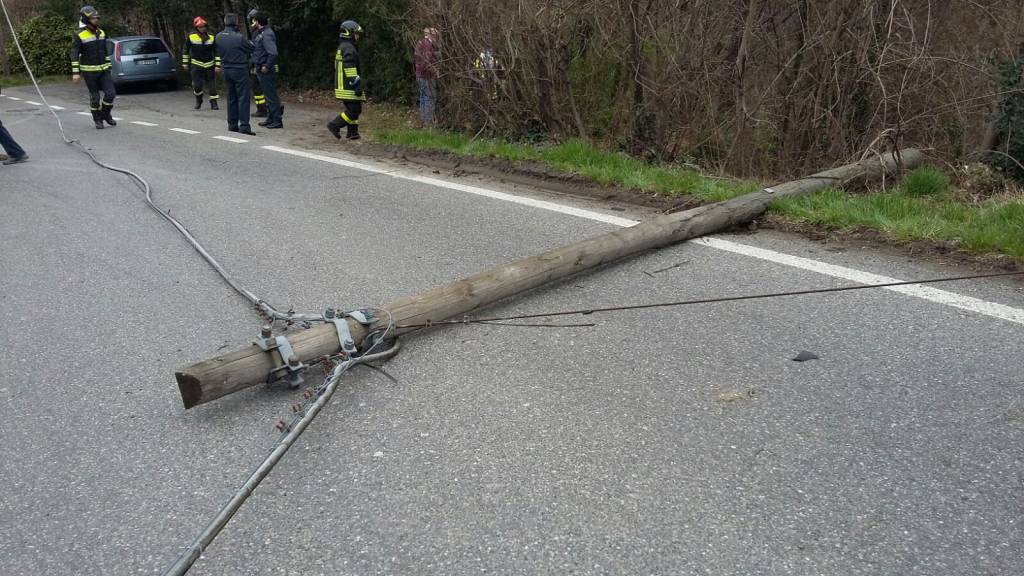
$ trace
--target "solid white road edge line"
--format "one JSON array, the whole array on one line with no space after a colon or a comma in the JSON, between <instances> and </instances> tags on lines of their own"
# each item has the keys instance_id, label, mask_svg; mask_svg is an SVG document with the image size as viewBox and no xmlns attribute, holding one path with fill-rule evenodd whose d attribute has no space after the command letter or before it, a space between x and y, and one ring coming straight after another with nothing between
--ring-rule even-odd
<instances>
[{"instance_id":1,"label":"solid white road edge line","mask_svg":"<svg viewBox=\"0 0 1024 576\"><path fill-rule=\"evenodd\" d=\"M639 221L487 189L383 168L310 152L274 146L261 146L267 150L322 161L351 168L463 192L624 227L636 225ZM765 249L723 239L706 237L689 241L695 244L776 263L867 285L898 282L902 280ZM923 285L910 285L884 288L891 291L960 309L1024 325L1024 310Z\"/></svg>"}]
</instances>

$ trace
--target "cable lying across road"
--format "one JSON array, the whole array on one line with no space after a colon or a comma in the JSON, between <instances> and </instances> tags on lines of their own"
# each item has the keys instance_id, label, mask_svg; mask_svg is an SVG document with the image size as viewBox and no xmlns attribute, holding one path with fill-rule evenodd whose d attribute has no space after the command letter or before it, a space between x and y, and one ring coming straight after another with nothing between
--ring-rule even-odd
<instances>
[{"instance_id":1,"label":"cable lying across road","mask_svg":"<svg viewBox=\"0 0 1024 576\"><path fill-rule=\"evenodd\" d=\"M323 314L310 314L282 313L265 301L243 286L229 273L220 264L180 222L158 206L153 199L151 186L146 180L131 170L114 166L99 160L93 152L83 146L78 139L69 138L58 114L49 104L38 83L22 49L18 36L4 1L0 0L0 4L15 44L35 89L46 109L54 116L61 136L66 144L76 146L96 164L102 168L128 176L144 193L144 199L148 206L177 229L189 243L223 279L228 285L240 295L250 301L257 311L273 320L280 320L288 322L311 322L324 320Z\"/></svg>"},{"instance_id":2,"label":"cable lying across road","mask_svg":"<svg viewBox=\"0 0 1024 576\"><path fill-rule=\"evenodd\" d=\"M508 324L503 322L532 319L576 315L587 315L601 313L716 303L831 293L915 285L1012 276L1024 276L1024 271L996 273L874 284L770 293L701 299L594 308L501 316L473 318L468 316L460 320L448 320L410 324L399 324L395 329L409 329L426 328L445 325L468 324L484 324L502 326L551 327L576 327L593 326L593 324L570 325Z\"/></svg>"}]
</instances>

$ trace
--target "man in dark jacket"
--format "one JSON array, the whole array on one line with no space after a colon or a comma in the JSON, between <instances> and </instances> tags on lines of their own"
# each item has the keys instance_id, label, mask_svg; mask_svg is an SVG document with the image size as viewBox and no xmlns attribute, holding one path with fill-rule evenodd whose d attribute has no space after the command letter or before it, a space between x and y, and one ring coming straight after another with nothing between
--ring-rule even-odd
<instances>
[{"instance_id":1,"label":"man in dark jacket","mask_svg":"<svg viewBox=\"0 0 1024 576\"><path fill-rule=\"evenodd\" d=\"M283 128L281 105L280 99L276 90L276 78L278 54L276 35L269 25L269 17L265 12L257 11L252 23L256 31L253 40L254 47L253 60L259 82L265 96L268 109L268 115L265 122L260 122L259 125L271 129Z\"/></svg>"},{"instance_id":2,"label":"man in dark jacket","mask_svg":"<svg viewBox=\"0 0 1024 576\"><path fill-rule=\"evenodd\" d=\"M196 99L195 110L201 109L204 94L208 94L211 110L218 110L218 97L216 77L216 71L220 66L220 62L215 53L215 37L208 32L207 23L203 17L198 16L192 21L196 31L189 35L184 44L182 59L182 66L185 71L191 69L191 76L194 94Z\"/></svg>"},{"instance_id":3,"label":"man in dark jacket","mask_svg":"<svg viewBox=\"0 0 1024 576\"><path fill-rule=\"evenodd\" d=\"M117 125L111 113L116 93L111 74L111 58L106 34L99 26L100 14L93 6L83 6L80 11L81 26L75 33L70 54L72 69L72 81L77 84L83 76L90 94L90 107L95 127L102 130L104 121L113 126ZM103 91L102 103L100 96Z\"/></svg>"},{"instance_id":4,"label":"man in dark jacket","mask_svg":"<svg viewBox=\"0 0 1024 576\"><path fill-rule=\"evenodd\" d=\"M346 139L355 140L359 139L359 116L361 115L362 103L366 99L360 74L361 70L356 42L362 31L361 25L351 20L342 22L338 47L335 60L335 97L342 102L344 110L326 126L335 138L341 139L340 130L342 126L347 127Z\"/></svg>"},{"instance_id":5,"label":"man in dark jacket","mask_svg":"<svg viewBox=\"0 0 1024 576\"><path fill-rule=\"evenodd\" d=\"M228 93L228 103L227 118L229 131L237 132L254 136L250 126L250 89L249 76L250 56L254 50L253 44L240 33L238 26L238 18L236 14L229 13L224 16L225 29L216 36L215 44L217 56L220 60Z\"/></svg>"}]
</instances>

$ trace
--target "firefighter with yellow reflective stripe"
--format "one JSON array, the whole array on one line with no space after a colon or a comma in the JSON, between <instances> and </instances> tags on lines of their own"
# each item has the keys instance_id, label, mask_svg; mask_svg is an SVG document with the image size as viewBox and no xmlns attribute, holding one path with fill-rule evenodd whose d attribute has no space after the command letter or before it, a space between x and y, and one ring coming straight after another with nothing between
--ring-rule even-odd
<instances>
[{"instance_id":1,"label":"firefighter with yellow reflective stripe","mask_svg":"<svg viewBox=\"0 0 1024 576\"><path fill-rule=\"evenodd\" d=\"M346 138L350 140L359 140L359 118L361 114L362 104L366 99L362 80L360 74L361 70L356 43L363 30L358 23L348 20L341 24L339 43L335 60L335 97L342 102L344 110L326 126L335 138L341 139L340 131L343 126L347 128Z\"/></svg>"},{"instance_id":2,"label":"firefighter with yellow reflective stripe","mask_svg":"<svg viewBox=\"0 0 1024 576\"><path fill-rule=\"evenodd\" d=\"M116 93L111 76L111 62L110 49L106 34L99 26L100 14L93 6L83 6L80 11L81 26L76 30L69 56L72 67L72 81L77 84L83 76L90 94L90 108L96 129L103 129L104 121L111 126L117 126L111 114ZM103 91L102 102L100 95Z\"/></svg>"},{"instance_id":3,"label":"firefighter with yellow reflective stripe","mask_svg":"<svg viewBox=\"0 0 1024 576\"><path fill-rule=\"evenodd\" d=\"M185 70L191 69L191 74L193 89L196 100L194 109L201 109L204 94L208 94L211 110L218 110L218 95L216 77L216 72L220 67L220 57L216 55L215 45L215 37L208 32L207 22L202 16L198 16L192 21L196 31L188 36L184 44L182 59L182 65Z\"/></svg>"}]
</instances>

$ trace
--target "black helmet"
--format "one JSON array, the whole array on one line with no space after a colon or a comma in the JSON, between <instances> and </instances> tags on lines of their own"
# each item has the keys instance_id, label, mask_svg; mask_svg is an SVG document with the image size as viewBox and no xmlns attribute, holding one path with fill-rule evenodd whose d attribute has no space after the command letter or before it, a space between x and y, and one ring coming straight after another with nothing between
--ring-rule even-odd
<instances>
[{"instance_id":1,"label":"black helmet","mask_svg":"<svg viewBox=\"0 0 1024 576\"><path fill-rule=\"evenodd\" d=\"M363 31L362 27L356 22L352 20L345 20L340 26L340 38L353 38L355 34L364 32Z\"/></svg>"},{"instance_id":2,"label":"black helmet","mask_svg":"<svg viewBox=\"0 0 1024 576\"><path fill-rule=\"evenodd\" d=\"M81 8L80 11L81 21L86 24L90 18L99 18L100 15L97 9L90 5L86 5Z\"/></svg>"},{"instance_id":3,"label":"black helmet","mask_svg":"<svg viewBox=\"0 0 1024 576\"><path fill-rule=\"evenodd\" d=\"M250 22L254 19L255 19L257 15L260 11L258 7L255 7L249 11L246 16L246 20Z\"/></svg>"}]
</instances>

